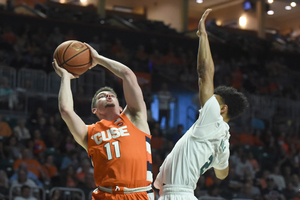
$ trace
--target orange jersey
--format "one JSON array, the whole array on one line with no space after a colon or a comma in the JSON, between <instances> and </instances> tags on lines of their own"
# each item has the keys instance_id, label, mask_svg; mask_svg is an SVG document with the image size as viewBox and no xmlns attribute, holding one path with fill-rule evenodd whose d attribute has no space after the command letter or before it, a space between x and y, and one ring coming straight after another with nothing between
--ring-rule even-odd
<instances>
[{"instance_id":1,"label":"orange jersey","mask_svg":"<svg viewBox=\"0 0 300 200\"><path fill-rule=\"evenodd\" d=\"M130 188L144 187L150 185L152 182L152 161L150 143L151 136L138 129L127 117L123 112L117 119L110 121L104 119L94 124L88 126L88 153L91 158L94 168L94 178L97 186L108 187L120 186Z\"/></svg>"}]
</instances>

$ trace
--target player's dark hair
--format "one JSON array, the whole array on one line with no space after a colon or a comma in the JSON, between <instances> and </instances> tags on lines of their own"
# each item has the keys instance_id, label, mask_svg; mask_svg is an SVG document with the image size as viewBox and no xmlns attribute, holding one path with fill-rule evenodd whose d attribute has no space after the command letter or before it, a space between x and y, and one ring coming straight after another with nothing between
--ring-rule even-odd
<instances>
[{"instance_id":1,"label":"player's dark hair","mask_svg":"<svg viewBox=\"0 0 300 200\"><path fill-rule=\"evenodd\" d=\"M228 117L231 119L233 119L241 115L246 109L249 105L248 101L246 97L243 93L237 91L235 88L231 87L224 86L220 86L216 88L215 87L214 94L221 96L222 99L225 105L226 104L228 107Z\"/></svg>"},{"instance_id":2,"label":"player's dark hair","mask_svg":"<svg viewBox=\"0 0 300 200\"><path fill-rule=\"evenodd\" d=\"M93 98L92 99L91 109L95 108L96 106L96 101L97 95L103 91L107 91L110 92L116 96L117 99L117 95L113 88L106 86L105 86L101 88L95 93Z\"/></svg>"}]
</instances>

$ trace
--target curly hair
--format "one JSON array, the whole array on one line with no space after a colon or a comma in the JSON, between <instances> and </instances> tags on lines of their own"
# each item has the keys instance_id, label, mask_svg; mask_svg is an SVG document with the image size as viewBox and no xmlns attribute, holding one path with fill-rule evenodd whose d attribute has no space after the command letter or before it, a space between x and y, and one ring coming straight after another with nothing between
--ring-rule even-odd
<instances>
[{"instance_id":1,"label":"curly hair","mask_svg":"<svg viewBox=\"0 0 300 200\"><path fill-rule=\"evenodd\" d=\"M248 101L246 97L243 93L237 91L235 88L231 87L224 86L220 86L216 88L215 87L214 94L221 96L222 99L225 105L226 104L228 107L228 117L231 119L233 119L241 115L246 109L249 105Z\"/></svg>"},{"instance_id":2,"label":"curly hair","mask_svg":"<svg viewBox=\"0 0 300 200\"><path fill-rule=\"evenodd\" d=\"M117 99L117 95L113 88L106 86L105 86L103 87L98 90L97 91L94 95L93 99L92 97L91 109L95 108L96 106L96 101L98 94L102 92L103 91L108 91L115 95Z\"/></svg>"}]
</instances>

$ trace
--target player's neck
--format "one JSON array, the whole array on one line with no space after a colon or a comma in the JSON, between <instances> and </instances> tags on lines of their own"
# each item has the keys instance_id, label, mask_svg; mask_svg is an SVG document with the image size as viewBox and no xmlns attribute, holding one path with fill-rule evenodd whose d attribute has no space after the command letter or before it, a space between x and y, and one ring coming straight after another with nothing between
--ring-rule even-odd
<instances>
[{"instance_id":1,"label":"player's neck","mask_svg":"<svg viewBox=\"0 0 300 200\"><path fill-rule=\"evenodd\" d=\"M100 120L104 119L108 121L111 121L117 118L120 114L113 112L108 112L110 113L102 114L100 116L100 113L98 117Z\"/></svg>"},{"instance_id":2,"label":"player's neck","mask_svg":"<svg viewBox=\"0 0 300 200\"><path fill-rule=\"evenodd\" d=\"M230 119L225 115L222 115L223 119L223 122L224 120L227 124L228 123Z\"/></svg>"}]
</instances>

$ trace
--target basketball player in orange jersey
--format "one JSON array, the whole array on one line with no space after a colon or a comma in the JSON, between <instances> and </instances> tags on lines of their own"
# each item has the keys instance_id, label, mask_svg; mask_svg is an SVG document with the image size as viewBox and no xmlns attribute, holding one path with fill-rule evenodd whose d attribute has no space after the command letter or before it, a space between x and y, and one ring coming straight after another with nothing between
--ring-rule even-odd
<instances>
[{"instance_id":1,"label":"basketball player in orange jersey","mask_svg":"<svg viewBox=\"0 0 300 200\"><path fill-rule=\"evenodd\" d=\"M73 105L73 99L70 84L70 80L76 77L58 65L55 59L53 65L56 72L61 78L61 83L58 97L59 103L59 109L62 117L76 141L79 144L87 151L92 161L94 168L94 178L97 186L92 195L92 200L98 200L103 199L108 200L112 199L145 200L154 199L153 191L151 186L152 182L152 164L150 142L151 136L147 121L147 112L141 89L138 84L137 79L133 71L123 64L100 55L91 47L87 45L90 48L92 60L92 68L98 64L103 66L122 79L125 99L127 104L124 110L119 106L117 95L113 89L109 87L103 87L96 92L92 100L92 112L100 119L97 123L90 125L86 125L80 117L74 112Z\"/></svg>"}]
</instances>

